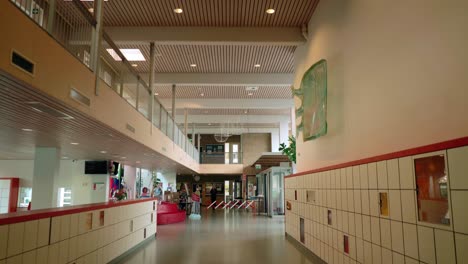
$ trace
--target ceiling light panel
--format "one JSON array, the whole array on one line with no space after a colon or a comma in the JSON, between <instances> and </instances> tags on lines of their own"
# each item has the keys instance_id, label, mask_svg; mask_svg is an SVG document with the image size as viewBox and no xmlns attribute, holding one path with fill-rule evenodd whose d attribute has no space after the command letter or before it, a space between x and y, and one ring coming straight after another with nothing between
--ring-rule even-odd
<instances>
[{"instance_id":1,"label":"ceiling light panel","mask_svg":"<svg viewBox=\"0 0 468 264\"><path fill-rule=\"evenodd\" d=\"M120 51L128 61L146 61L146 60L141 51L139 50L141 49L120 49ZM112 49L107 49L108 52L112 57L115 61L122 61L122 60L118 54Z\"/></svg>"}]
</instances>

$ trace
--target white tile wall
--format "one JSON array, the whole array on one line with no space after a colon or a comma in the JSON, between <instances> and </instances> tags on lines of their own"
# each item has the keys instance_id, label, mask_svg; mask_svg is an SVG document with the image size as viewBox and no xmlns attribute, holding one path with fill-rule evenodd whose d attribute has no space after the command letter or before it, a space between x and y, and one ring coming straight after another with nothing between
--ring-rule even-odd
<instances>
[{"instance_id":1,"label":"white tile wall","mask_svg":"<svg viewBox=\"0 0 468 264\"><path fill-rule=\"evenodd\" d=\"M456 251L457 259L458 263L465 263L468 258L468 235L460 234L456 233L455 236L456 247Z\"/></svg>"},{"instance_id":2,"label":"white tile wall","mask_svg":"<svg viewBox=\"0 0 468 264\"><path fill-rule=\"evenodd\" d=\"M468 179L467 175L468 169L468 146L466 147L457 148L448 150L448 160L450 177L450 181L451 189L463 189L468 190Z\"/></svg>"},{"instance_id":3,"label":"white tile wall","mask_svg":"<svg viewBox=\"0 0 468 264\"><path fill-rule=\"evenodd\" d=\"M368 189L369 187L368 170L367 164L364 164L359 166L360 170L359 171L360 175L360 179L361 189Z\"/></svg>"},{"instance_id":4,"label":"white tile wall","mask_svg":"<svg viewBox=\"0 0 468 264\"><path fill-rule=\"evenodd\" d=\"M389 189L400 189L399 169L399 166L398 159L394 159L392 160L388 160L387 163L388 181L388 185Z\"/></svg>"},{"instance_id":5,"label":"white tile wall","mask_svg":"<svg viewBox=\"0 0 468 264\"><path fill-rule=\"evenodd\" d=\"M377 179L377 164L375 163L370 163L367 165L368 169L368 173L369 189L376 189L378 188Z\"/></svg>"},{"instance_id":6,"label":"white tile wall","mask_svg":"<svg viewBox=\"0 0 468 264\"><path fill-rule=\"evenodd\" d=\"M106 263L137 244L143 241L143 229L147 230L147 239L156 233L156 217L152 223L150 215L155 213L152 209L152 202L121 206L129 216L121 217L119 221L115 220L113 225L106 223L107 227L99 227L79 235L77 226L80 222L78 215L56 217L52 219L48 218L15 224L0 226L0 255L0 264L15 263L41 264L70 263ZM135 220L134 233L129 232L130 219ZM54 241L49 244L49 229L53 235ZM117 231L118 235L114 235Z\"/></svg>"},{"instance_id":7,"label":"white tile wall","mask_svg":"<svg viewBox=\"0 0 468 264\"><path fill-rule=\"evenodd\" d=\"M392 256L392 251L388 249L384 248L382 248L382 263L385 264L391 264L393 263Z\"/></svg>"},{"instance_id":8,"label":"white tile wall","mask_svg":"<svg viewBox=\"0 0 468 264\"><path fill-rule=\"evenodd\" d=\"M0 226L0 259L2 259L6 258L7 254L7 250L8 234L8 225L2 225L4 226Z\"/></svg>"},{"instance_id":9,"label":"white tile wall","mask_svg":"<svg viewBox=\"0 0 468 264\"><path fill-rule=\"evenodd\" d=\"M403 226L402 222L398 221L391 221L391 232L392 246L392 250L399 253L404 254L403 233Z\"/></svg>"},{"instance_id":10,"label":"white tile wall","mask_svg":"<svg viewBox=\"0 0 468 264\"><path fill-rule=\"evenodd\" d=\"M416 223L416 207L415 196L415 192L410 190L402 190L401 193L401 200L405 202L402 202L402 217L404 222L412 223Z\"/></svg>"},{"instance_id":11,"label":"white tile wall","mask_svg":"<svg viewBox=\"0 0 468 264\"><path fill-rule=\"evenodd\" d=\"M417 222L417 205L415 197L415 182L413 174L413 157L407 157L339 169L327 172L286 179L286 196L290 201L294 196L294 190L298 191L300 200L293 203L293 211L286 211L286 231L298 240L298 230L299 214L307 219L306 246L329 263L425 263L465 263L468 258L468 211L465 206L468 199L468 190L464 184L468 184L468 177L462 176L468 173L468 147L448 151L451 207L453 230ZM388 192L389 217L380 215L379 192ZM304 195L307 189L317 191L316 202L306 205ZM343 234L348 235L350 240L350 255L343 253ZM327 225L327 209L332 210L332 226ZM305 185L300 182L311 183Z\"/></svg>"},{"instance_id":12,"label":"white tile wall","mask_svg":"<svg viewBox=\"0 0 468 264\"><path fill-rule=\"evenodd\" d=\"M415 189L414 186L413 166L412 162L413 162L411 157L405 157L399 159L399 165L400 183L401 189Z\"/></svg>"},{"instance_id":13,"label":"white tile wall","mask_svg":"<svg viewBox=\"0 0 468 264\"><path fill-rule=\"evenodd\" d=\"M7 257L13 256L19 254L23 251L23 240L25 223L21 223L11 224L9 226L8 241Z\"/></svg>"},{"instance_id":14,"label":"white tile wall","mask_svg":"<svg viewBox=\"0 0 468 264\"><path fill-rule=\"evenodd\" d=\"M389 210L390 218L394 220L398 220L400 221L402 220L401 197L401 191L399 190L389 190L388 196L389 204Z\"/></svg>"},{"instance_id":15,"label":"white tile wall","mask_svg":"<svg viewBox=\"0 0 468 264\"><path fill-rule=\"evenodd\" d=\"M435 244L437 260L437 263L456 263L455 249L454 240L454 233L452 232L436 229L434 230L435 236Z\"/></svg>"},{"instance_id":16,"label":"white tile wall","mask_svg":"<svg viewBox=\"0 0 468 264\"><path fill-rule=\"evenodd\" d=\"M380 161L382 162L377 162L377 173L378 189L388 189L388 178L387 165L386 161Z\"/></svg>"},{"instance_id":17,"label":"white tile wall","mask_svg":"<svg viewBox=\"0 0 468 264\"><path fill-rule=\"evenodd\" d=\"M381 239L381 243L382 247L384 247L388 249L391 249L391 243L392 245L391 239L391 235L390 220L385 219L381 218L380 221L380 227Z\"/></svg>"},{"instance_id":18,"label":"white tile wall","mask_svg":"<svg viewBox=\"0 0 468 264\"><path fill-rule=\"evenodd\" d=\"M397 252L393 252L392 259L393 257L393 264L401 264L405 263L404 255L396 253Z\"/></svg>"},{"instance_id":19,"label":"white tile wall","mask_svg":"<svg viewBox=\"0 0 468 264\"><path fill-rule=\"evenodd\" d=\"M23 246L23 251L28 251L37 248L37 244L38 226L39 220L34 220L36 221L31 221L25 222L25 230L23 240L24 245Z\"/></svg>"},{"instance_id":20,"label":"white tile wall","mask_svg":"<svg viewBox=\"0 0 468 264\"><path fill-rule=\"evenodd\" d=\"M372 245L372 263L375 264L381 264L382 262L382 248L380 246L373 244Z\"/></svg>"},{"instance_id":21,"label":"white tile wall","mask_svg":"<svg viewBox=\"0 0 468 264\"><path fill-rule=\"evenodd\" d=\"M409 256L415 259L419 259L418 246L417 226L412 224L403 223L403 235L404 239L405 255Z\"/></svg>"},{"instance_id":22,"label":"white tile wall","mask_svg":"<svg viewBox=\"0 0 468 264\"><path fill-rule=\"evenodd\" d=\"M456 232L458 232L468 234L468 211L467 207L468 197L468 191L462 191L456 190L458 191L452 191L451 194L452 206L453 216L454 228Z\"/></svg>"},{"instance_id":23,"label":"white tile wall","mask_svg":"<svg viewBox=\"0 0 468 264\"><path fill-rule=\"evenodd\" d=\"M371 242L378 245L381 245L380 228L380 219L377 217L371 217Z\"/></svg>"},{"instance_id":24,"label":"white tile wall","mask_svg":"<svg viewBox=\"0 0 468 264\"><path fill-rule=\"evenodd\" d=\"M434 232L432 228L425 227L421 226L418 226L418 242L419 246L420 260L430 264L436 263L435 253L434 236Z\"/></svg>"}]
</instances>

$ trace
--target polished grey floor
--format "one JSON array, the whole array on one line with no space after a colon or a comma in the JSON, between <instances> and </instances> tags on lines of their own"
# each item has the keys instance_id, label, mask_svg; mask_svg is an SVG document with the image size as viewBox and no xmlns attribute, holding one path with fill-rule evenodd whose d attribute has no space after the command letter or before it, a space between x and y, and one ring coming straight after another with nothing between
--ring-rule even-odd
<instances>
[{"instance_id":1,"label":"polished grey floor","mask_svg":"<svg viewBox=\"0 0 468 264\"><path fill-rule=\"evenodd\" d=\"M179 263L188 264L253 263L292 263L302 264L313 263L312 259L302 253L298 248L285 238L284 231L284 218L271 218L263 216L257 216L247 212L231 211L214 211L203 209L201 220L188 220L184 223L162 226L158 226L157 238L144 244L119 261L118 263L156 263L175 264Z\"/></svg>"}]
</instances>

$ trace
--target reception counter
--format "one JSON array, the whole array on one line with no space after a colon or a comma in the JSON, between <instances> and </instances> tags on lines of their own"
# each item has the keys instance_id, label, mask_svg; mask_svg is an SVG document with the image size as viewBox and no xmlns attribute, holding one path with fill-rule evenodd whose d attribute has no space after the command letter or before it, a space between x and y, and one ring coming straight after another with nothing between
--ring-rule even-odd
<instances>
[{"instance_id":1,"label":"reception counter","mask_svg":"<svg viewBox=\"0 0 468 264\"><path fill-rule=\"evenodd\" d=\"M13 213L7 214L0 214L0 264L20 263L37 264L46 263L50 264L61 263L91 263L95 264L107 263L121 255L140 243L156 234L156 220L157 200L153 198L145 199L102 203Z\"/></svg>"}]
</instances>

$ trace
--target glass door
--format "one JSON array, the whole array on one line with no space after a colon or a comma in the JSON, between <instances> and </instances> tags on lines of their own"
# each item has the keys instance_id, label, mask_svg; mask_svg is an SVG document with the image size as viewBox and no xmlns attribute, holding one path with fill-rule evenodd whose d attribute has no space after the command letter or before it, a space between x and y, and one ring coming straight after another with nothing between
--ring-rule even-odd
<instances>
[{"instance_id":1,"label":"glass door","mask_svg":"<svg viewBox=\"0 0 468 264\"><path fill-rule=\"evenodd\" d=\"M271 185L270 188L271 193L270 206L269 205L270 209L269 215L271 216L278 215L284 215L284 196L283 187L284 173L281 171L270 172Z\"/></svg>"}]
</instances>

